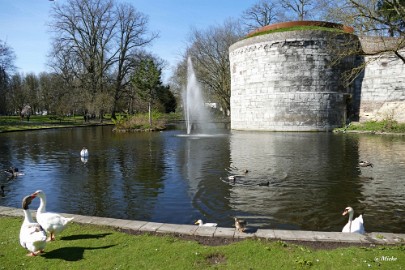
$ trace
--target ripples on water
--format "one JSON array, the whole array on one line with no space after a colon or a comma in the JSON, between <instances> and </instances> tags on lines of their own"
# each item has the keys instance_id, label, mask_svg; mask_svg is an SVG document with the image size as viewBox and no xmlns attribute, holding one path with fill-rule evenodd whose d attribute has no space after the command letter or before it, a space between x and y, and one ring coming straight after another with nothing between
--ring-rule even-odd
<instances>
[{"instance_id":1,"label":"ripples on water","mask_svg":"<svg viewBox=\"0 0 405 270\"><path fill-rule=\"evenodd\" d=\"M184 135L185 131L177 129L154 133L113 134L110 127L95 127L0 134L0 164L3 169L14 165L26 174L10 181L4 173L0 177L1 184L6 186L6 196L0 199L0 205L20 207L22 197L40 188L48 194L48 210L70 213L183 224L193 224L196 219L201 218L207 222L218 222L220 226L232 227L234 216L244 217L252 227L263 228L296 229L330 231L340 231L347 221L341 214L346 206L351 205L355 210L355 215L364 213L366 231L402 232L405 225L405 137L319 133L282 133L222 131L218 134L208 136L196 135ZM80 160L79 152L84 145L90 150L90 157L85 163ZM375 166L364 168L357 166L360 160L370 160ZM234 181L227 178L232 175L241 175ZM32 205L35 209L40 202L34 200ZM258 185L268 182L269 186Z\"/></svg>"}]
</instances>

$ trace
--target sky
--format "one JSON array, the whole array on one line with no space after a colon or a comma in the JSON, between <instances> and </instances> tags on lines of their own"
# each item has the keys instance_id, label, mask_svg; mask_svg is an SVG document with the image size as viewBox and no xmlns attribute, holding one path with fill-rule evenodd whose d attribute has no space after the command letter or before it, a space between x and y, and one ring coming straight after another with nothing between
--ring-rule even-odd
<instances>
[{"instance_id":1,"label":"sky","mask_svg":"<svg viewBox=\"0 0 405 270\"><path fill-rule=\"evenodd\" d=\"M136 9L149 17L149 31L159 32L159 36L147 50L165 60L170 64L164 72L164 81L171 75L171 71L179 60L186 47L188 38L192 28L204 30L211 26L222 25L228 18L239 18L242 12L255 4L258 0L114 0L132 4ZM68 0L57 0L53 1L45 0L0 0L0 39L15 51L17 71L25 74L30 73L37 73L49 71L47 64L47 56L51 48L51 36L48 25L50 21L50 11L55 2L60 4L64 3Z\"/></svg>"}]
</instances>

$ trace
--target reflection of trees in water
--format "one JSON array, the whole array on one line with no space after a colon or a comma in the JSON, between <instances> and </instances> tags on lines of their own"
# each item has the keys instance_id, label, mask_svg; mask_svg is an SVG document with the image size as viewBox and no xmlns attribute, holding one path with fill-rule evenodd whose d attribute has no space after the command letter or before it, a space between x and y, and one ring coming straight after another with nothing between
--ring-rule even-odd
<instances>
[{"instance_id":1,"label":"reflection of trees in water","mask_svg":"<svg viewBox=\"0 0 405 270\"><path fill-rule=\"evenodd\" d=\"M159 133L111 134L111 127L87 128L1 134L0 147L0 164L7 168L14 165L26 174L9 182L4 173L0 183L5 186L9 196L2 199L3 206L20 206L22 194L29 194L40 188L48 194L49 211L62 212L177 223L188 223L197 218L218 223L222 226L232 226L232 216L244 217L252 226L276 228L300 228L313 230L340 231L347 220L340 215L347 204L355 208L355 216L364 211L365 226L367 231L402 231L405 201L403 194L405 163L404 137L322 133L289 133L233 132L230 136L194 139L174 136L176 130ZM88 163L80 162L80 150L85 145L90 151ZM226 179L228 175L241 173L246 168L250 172L237 179L234 184ZM375 166L364 168L358 166L359 160L370 160ZM264 181L270 181L270 186L257 186ZM33 200L32 209L38 207L39 201Z\"/></svg>"},{"instance_id":2,"label":"reflection of trees in water","mask_svg":"<svg viewBox=\"0 0 405 270\"><path fill-rule=\"evenodd\" d=\"M243 185L237 185L232 189L231 198L231 204L237 210L251 216L259 225L268 227L314 229L325 230L338 229L342 221L340 213L350 199L361 200L361 185L354 180L359 175L356 166L358 157L356 147L353 140L327 133L235 133L231 141L231 153L232 165L238 168L249 168L250 172L244 179ZM258 182L270 181L270 186L265 188L258 186Z\"/></svg>"},{"instance_id":3,"label":"reflection of trees in water","mask_svg":"<svg viewBox=\"0 0 405 270\"><path fill-rule=\"evenodd\" d=\"M191 138L185 138L186 142L184 150L184 156L181 161L183 165L183 178L187 180L188 184L188 194L192 201L193 207L198 210L201 216L197 216L194 218L200 218L206 221L211 221L216 222L223 226L229 222L229 225L232 221L232 217L223 214L229 212L229 188L227 184L221 181L220 176L225 174L224 168L229 168L229 146L228 136L212 137L195 139Z\"/></svg>"}]
</instances>

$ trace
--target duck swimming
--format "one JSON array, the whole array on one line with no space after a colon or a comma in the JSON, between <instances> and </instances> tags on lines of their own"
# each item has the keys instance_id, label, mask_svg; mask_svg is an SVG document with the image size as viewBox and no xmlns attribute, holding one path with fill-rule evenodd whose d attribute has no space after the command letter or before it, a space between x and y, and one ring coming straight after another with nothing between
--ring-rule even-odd
<instances>
[{"instance_id":1,"label":"duck swimming","mask_svg":"<svg viewBox=\"0 0 405 270\"><path fill-rule=\"evenodd\" d=\"M26 249L30 252L27 256L35 256L39 253L43 253L46 245L46 233L42 227L36 221L35 223L29 210L29 206L34 197L30 196L23 197L22 206L24 213L24 220L20 230L19 240L22 247Z\"/></svg>"},{"instance_id":2,"label":"duck swimming","mask_svg":"<svg viewBox=\"0 0 405 270\"><path fill-rule=\"evenodd\" d=\"M19 172L19 169L15 167L11 167L8 169L4 170L4 172L6 172L9 176L9 177L13 178L21 175L25 175L23 174L25 173Z\"/></svg>"},{"instance_id":3,"label":"duck swimming","mask_svg":"<svg viewBox=\"0 0 405 270\"><path fill-rule=\"evenodd\" d=\"M359 164L360 167L369 167L367 166L373 167L373 164L371 162L367 161L360 161Z\"/></svg>"},{"instance_id":4,"label":"duck swimming","mask_svg":"<svg viewBox=\"0 0 405 270\"><path fill-rule=\"evenodd\" d=\"M267 182L263 182L258 184L260 186L269 186L270 184L270 183L268 180Z\"/></svg>"},{"instance_id":5,"label":"duck swimming","mask_svg":"<svg viewBox=\"0 0 405 270\"><path fill-rule=\"evenodd\" d=\"M52 241L55 240L55 236L61 232L65 229L69 221L70 221L74 218L68 218L64 217L59 214L50 212L46 212L46 195L42 190L38 190L30 196L34 197L32 198L39 197L40 199L40 204L38 208L36 217L38 222L44 229L49 235L48 241Z\"/></svg>"}]
</instances>

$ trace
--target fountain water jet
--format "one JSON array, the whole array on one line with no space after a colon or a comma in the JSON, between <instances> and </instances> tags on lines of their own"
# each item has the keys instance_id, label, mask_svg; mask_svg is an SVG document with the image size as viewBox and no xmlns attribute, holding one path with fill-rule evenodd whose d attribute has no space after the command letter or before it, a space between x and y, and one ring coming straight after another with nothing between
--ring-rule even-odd
<instances>
[{"instance_id":1,"label":"fountain water jet","mask_svg":"<svg viewBox=\"0 0 405 270\"><path fill-rule=\"evenodd\" d=\"M193 130L197 130L200 132L205 134L208 133L208 126L211 121L209 113L205 105L204 100L202 93L201 88L196 78L191 59L192 58L188 57L187 66L187 85L182 94L184 109L185 120L187 128L187 134L190 135Z\"/></svg>"}]
</instances>

